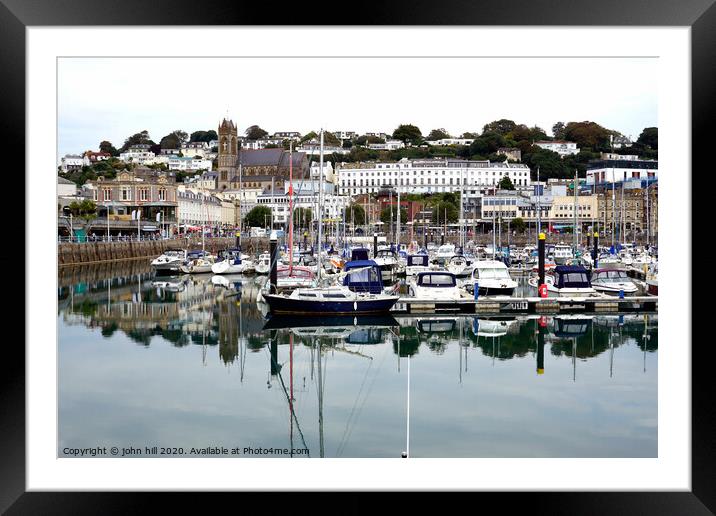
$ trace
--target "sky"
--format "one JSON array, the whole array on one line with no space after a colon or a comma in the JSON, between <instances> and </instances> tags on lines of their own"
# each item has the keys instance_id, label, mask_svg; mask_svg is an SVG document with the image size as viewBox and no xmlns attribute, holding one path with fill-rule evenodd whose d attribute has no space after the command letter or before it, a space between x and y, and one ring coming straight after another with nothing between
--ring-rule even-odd
<instances>
[{"instance_id":1,"label":"sky","mask_svg":"<svg viewBox=\"0 0 716 516\"><path fill-rule=\"evenodd\" d=\"M467 131L480 133L485 123L503 118L545 129L550 135L553 123L590 120L636 139L644 127L657 126L657 59L642 58L439 58L60 58L58 66L58 157L98 149L100 140L108 140L118 149L128 136L146 129L155 143L172 131L216 130L222 118L232 118L241 132L255 123L269 132L298 130L302 135L314 130L391 133L400 123L416 124L425 136L434 128L444 128L455 137Z\"/></svg>"}]
</instances>

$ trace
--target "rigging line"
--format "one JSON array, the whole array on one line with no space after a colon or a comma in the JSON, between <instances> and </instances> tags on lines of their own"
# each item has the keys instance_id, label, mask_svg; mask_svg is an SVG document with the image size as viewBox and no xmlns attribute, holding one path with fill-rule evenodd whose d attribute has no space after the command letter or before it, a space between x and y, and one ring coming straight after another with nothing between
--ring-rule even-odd
<instances>
[{"instance_id":1,"label":"rigging line","mask_svg":"<svg viewBox=\"0 0 716 516\"><path fill-rule=\"evenodd\" d=\"M369 372L372 366L373 362L372 360L366 370L361 384L357 395L350 413L347 419L345 428L338 446L337 449L337 456L340 456L340 451L347 433L349 429L351 421L355 413L356 405L357 405L364 387Z\"/></svg>"},{"instance_id":2,"label":"rigging line","mask_svg":"<svg viewBox=\"0 0 716 516\"><path fill-rule=\"evenodd\" d=\"M304 436L299 423L294 410L289 410L292 412L292 416L297 428L305 449L308 450L308 456L310 459L310 450L306 443ZM278 377L287 402L289 406L289 409L291 409L291 404L287 390L280 372L277 367L277 375ZM271 357L269 353L270 361L276 366L278 365ZM263 348L268 352L267 347Z\"/></svg>"},{"instance_id":3,"label":"rigging line","mask_svg":"<svg viewBox=\"0 0 716 516\"><path fill-rule=\"evenodd\" d=\"M357 421L360 415L371 392L376 380L385 360L389 353L385 351L382 359L374 375L370 385L361 405L358 410L355 421ZM345 439L345 442L342 447L340 451L339 455L342 454L352 433L354 426L352 426Z\"/></svg>"}]
</instances>

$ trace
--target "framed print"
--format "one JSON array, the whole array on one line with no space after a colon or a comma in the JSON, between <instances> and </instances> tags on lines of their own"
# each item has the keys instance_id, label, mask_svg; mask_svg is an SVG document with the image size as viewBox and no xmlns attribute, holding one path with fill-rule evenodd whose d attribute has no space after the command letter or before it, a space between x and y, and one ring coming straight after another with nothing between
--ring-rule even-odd
<instances>
[{"instance_id":1,"label":"framed print","mask_svg":"<svg viewBox=\"0 0 716 516\"><path fill-rule=\"evenodd\" d=\"M7 141L25 167L25 349L9 345L3 362L2 507L15 514L54 511L68 503L86 513L111 503L121 513L152 497L134 491L530 491L520 500L566 514L594 508L709 514L716 503L710 486L714 471L709 345L692 338L692 277L705 266L692 255L693 207L698 205L692 170L709 147L715 11L710 2L692 2L674 11L668 3L587 6L515 2L497 5L405 5L359 13L349 26L331 25L297 9L288 16L261 6L189 5L99 11L77 2L60 10L42 2L2 2L2 50L7 126L18 128Z\"/></svg>"}]
</instances>

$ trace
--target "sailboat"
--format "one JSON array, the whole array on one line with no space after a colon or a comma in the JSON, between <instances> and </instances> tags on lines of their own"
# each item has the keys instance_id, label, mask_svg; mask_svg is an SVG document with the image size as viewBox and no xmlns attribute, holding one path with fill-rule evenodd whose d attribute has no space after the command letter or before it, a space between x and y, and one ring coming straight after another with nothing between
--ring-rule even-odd
<instances>
[{"instance_id":1,"label":"sailboat","mask_svg":"<svg viewBox=\"0 0 716 516\"><path fill-rule=\"evenodd\" d=\"M263 300L268 305L270 313L299 314L364 314L387 313L399 299L398 295L371 292L367 291L354 291L344 284L333 286L321 286L306 288L298 288L289 293L263 293ZM323 148L324 134L321 128L320 144L319 207L323 207ZM318 237L317 242L322 242L322 214L318 214ZM318 251L318 259L317 280L320 285L322 252ZM355 269L346 273L357 273L361 269Z\"/></svg>"}]
</instances>

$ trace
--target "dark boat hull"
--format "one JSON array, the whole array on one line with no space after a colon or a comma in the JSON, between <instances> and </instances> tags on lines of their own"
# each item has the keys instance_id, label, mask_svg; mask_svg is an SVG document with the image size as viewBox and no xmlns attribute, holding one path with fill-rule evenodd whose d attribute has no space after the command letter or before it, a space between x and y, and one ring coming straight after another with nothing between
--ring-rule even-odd
<instances>
[{"instance_id":1,"label":"dark boat hull","mask_svg":"<svg viewBox=\"0 0 716 516\"><path fill-rule=\"evenodd\" d=\"M479 295L499 295L510 296L514 293L514 288L494 288L478 287Z\"/></svg>"},{"instance_id":2,"label":"dark boat hull","mask_svg":"<svg viewBox=\"0 0 716 516\"><path fill-rule=\"evenodd\" d=\"M349 315L370 314L389 313L390 310L398 300L398 296L393 296L380 299L371 299L355 301L317 301L301 299L293 299L283 296L271 294L264 294L264 300L268 304L270 313L277 314L309 314L313 315L318 314Z\"/></svg>"},{"instance_id":3,"label":"dark boat hull","mask_svg":"<svg viewBox=\"0 0 716 516\"><path fill-rule=\"evenodd\" d=\"M354 315L326 315L314 317L309 316L298 318L277 314L270 317L264 324L263 330L320 327L386 327L399 326L399 324L392 315L386 314L362 315L352 316Z\"/></svg>"}]
</instances>

